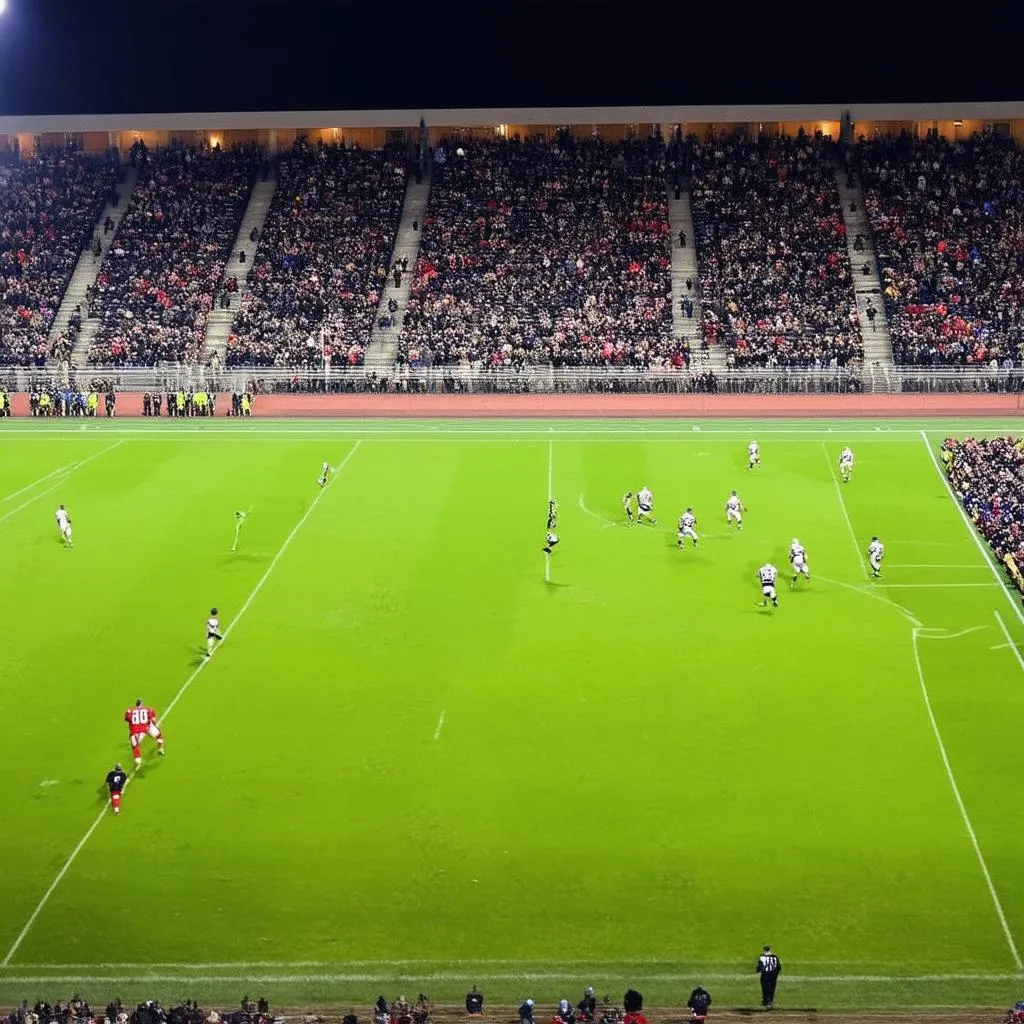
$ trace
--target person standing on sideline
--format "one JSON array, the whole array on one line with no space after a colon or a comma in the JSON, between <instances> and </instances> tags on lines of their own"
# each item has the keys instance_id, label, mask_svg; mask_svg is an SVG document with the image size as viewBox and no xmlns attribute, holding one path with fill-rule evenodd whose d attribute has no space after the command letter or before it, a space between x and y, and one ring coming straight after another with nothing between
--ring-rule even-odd
<instances>
[{"instance_id":1,"label":"person standing on sideline","mask_svg":"<svg viewBox=\"0 0 1024 1024\"><path fill-rule=\"evenodd\" d=\"M760 977L760 982L762 997L762 1005L768 1010L772 1009L778 977L781 972L781 964L779 958L772 951L770 946L765 945L756 965L756 970Z\"/></svg>"}]
</instances>

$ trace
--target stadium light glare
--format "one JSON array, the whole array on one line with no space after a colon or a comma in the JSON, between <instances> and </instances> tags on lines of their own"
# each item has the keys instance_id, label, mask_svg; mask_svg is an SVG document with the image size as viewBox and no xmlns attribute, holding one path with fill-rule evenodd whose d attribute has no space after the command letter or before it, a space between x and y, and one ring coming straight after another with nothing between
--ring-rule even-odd
<instances>
[{"instance_id":1,"label":"stadium light glare","mask_svg":"<svg viewBox=\"0 0 1024 1024\"><path fill-rule=\"evenodd\" d=\"M7 8L7 0L0 0L0 17L6 12Z\"/></svg>"}]
</instances>

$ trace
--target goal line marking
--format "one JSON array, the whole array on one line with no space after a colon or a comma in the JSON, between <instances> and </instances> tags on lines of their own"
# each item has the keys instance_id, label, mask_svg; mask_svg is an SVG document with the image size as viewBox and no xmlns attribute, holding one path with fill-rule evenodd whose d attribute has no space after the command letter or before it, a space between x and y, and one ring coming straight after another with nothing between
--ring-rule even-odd
<instances>
[{"instance_id":1,"label":"goal line marking","mask_svg":"<svg viewBox=\"0 0 1024 1024\"><path fill-rule=\"evenodd\" d=\"M7 967L50 899L84 847L108 814L108 807L104 805L63 864L9 949L0 966ZM223 636L225 640L245 614L271 575L293 540L315 509L335 478L320 490L284 541L249 595L225 630ZM204 658L184 682L160 718L165 720L212 658ZM362 443L358 440L339 465L337 473L341 473ZM134 769L126 783L126 787L135 777L138 769Z\"/></svg>"}]
</instances>

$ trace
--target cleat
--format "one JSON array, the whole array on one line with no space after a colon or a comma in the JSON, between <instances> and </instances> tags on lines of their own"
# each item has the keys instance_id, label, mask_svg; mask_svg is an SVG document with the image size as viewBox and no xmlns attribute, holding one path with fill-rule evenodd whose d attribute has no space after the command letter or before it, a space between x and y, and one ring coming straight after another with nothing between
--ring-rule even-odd
<instances>
[{"instance_id":1,"label":"cleat","mask_svg":"<svg viewBox=\"0 0 1024 1024\"><path fill-rule=\"evenodd\" d=\"M157 752L159 756L165 756L165 752L164 748L160 748L159 747Z\"/></svg>"}]
</instances>

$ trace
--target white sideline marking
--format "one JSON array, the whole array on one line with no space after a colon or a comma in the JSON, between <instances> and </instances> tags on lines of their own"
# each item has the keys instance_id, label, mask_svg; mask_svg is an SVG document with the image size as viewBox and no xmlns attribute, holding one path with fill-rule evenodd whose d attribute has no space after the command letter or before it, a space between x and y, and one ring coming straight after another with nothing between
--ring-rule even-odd
<instances>
[{"instance_id":1,"label":"white sideline marking","mask_svg":"<svg viewBox=\"0 0 1024 1024\"><path fill-rule=\"evenodd\" d=\"M937 639L926 635L928 631L916 627L912 632L912 647L922 695L928 717L951 788L994 905L1000 923L1011 953L1018 969L1024 972L1024 965L1009 926L1000 900L963 800L932 708L918 649L919 639Z\"/></svg>"},{"instance_id":2,"label":"white sideline marking","mask_svg":"<svg viewBox=\"0 0 1024 1024\"><path fill-rule=\"evenodd\" d=\"M57 888L82 850L107 814L109 809L105 805L74 848L33 911L0 965L4 967L8 965ZM247 611L297 534L314 510L333 482L335 476L325 487L321 488L305 512L290 532L251 592L225 630L223 636L224 641ZM160 717L164 720L171 712L212 658L204 658L186 680ZM362 442L358 440L338 467L338 475L343 470ZM138 769L133 769L126 783L126 787L136 776Z\"/></svg>"},{"instance_id":3,"label":"white sideline marking","mask_svg":"<svg viewBox=\"0 0 1024 1024\"><path fill-rule=\"evenodd\" d=\"M871 587L866 585L860 586L833 579L817 574L814 578L857 592L886 604L894 608L916 627L923 628L921 623L909 609L873 591Z\"/></svg>"},{"instance_id":4,"label":"white sideline marking","mask_svg":"<svg viewBox=\"0 0 1024 1024\"><path fill-rule=\"evenodd\" d=\"M151 428L114 427L86 424L71 428L28 425L4 430L0 441L16 438L46 439L48 435L68 435L84 441L96 433L157 438L183 434L209 438L230 434L255 436L289 434L304 435L311 440L341 435L352 437L375 437L380 435L437 436L485 435L543 437L551 435L570 437L655 437L667 434L673 439L693 438L693 427L649 427L638 424L608 427L592 426L562 428L500 427L439 427L428 422L402 426L367 427L363 422L353 426L332 426L298 427L284 425L295 421L284 418L279 426L224 427L205 425L187 426L155 425ZM752 429L765 436L787 436L799 441L816 442L834 439L835 430L828 428L813 433L802 427L765 428L762 421L741 421L746 425L733 428L701 428L698 440L710 440L717 435L730 439L749 434ZM860 437L859 443L889 443L920 434L922 430L916 426L888 429L880 434L876 427L853 427L850 420L840 420L842 433ZM948 428L983 429L998 433L1019 431L1021 424L1001 425L975 419L944 420ZM340 424L355 417L336 417ZM450 417L437 416L438 421L450 421ZM932 430L934 421L918 420L927 423ZM484 417L480 419L502 419L502 417ZM656 421L672 417L652 417Z\"/></svg>"},{"instance_id":5,"label":"white sideline marking","mask_svg":"<svg viewBox=\"0 0 1024 1024\"><path fill-rule=\"evenodd\" d=\"M32 482L0 499L0 503L6 503L26 492L32 490L36 487L52 477L65 472L72 464L68 464L57 468Z\"/></svg>"},{"instance_id":6,"label":"white sideline marking","mask_svg":"<svg viewBox=\"0 0 1024 1024\"><path fill-rule=\"evenodd\" d=\"M442 730L445 720L445 710L442 709L436 730L433 737L434 742L438 740Z\"/></svg>"},{"instance_id":7,"label":"white sideline marking","mask_svg":"<svg viewBox=\"0 0 1024 1024\"><path fill-rule=\"evenodd\" d=\"M1018 663L1022 671L1024 671L1024 659L1017 644L1013 640L1002 618L997 609L994 613L996 619L1003 634L1006 638L1007 642L1006 646L1012 649ZM1005 645L997 645L1001 648Z\"/></svg>"},{"instance_id":8,"label":"white sideline marking","mask_svg":"<svg viewBox=\"0 0 1024 1024\"><path fill-rule=\"evenodd\" d=\"M549 435L548 444L547 475L547 496L549 502L553 499L553 440ZM551 575L551 556L545 553L545 581L550 583Z\"/></svg>"},{"instance_id":9,"label":"white sideline marking","mask_svg":"<svg viewBox=\"0 0 1024 1024\"><path fill-rule=\"evenodd\" d=\"M956 509L989 568L1020 621L1024 626L1024 613L991 558L987 547L981 539L967 515L940 466L928 438L926 431L923 429L919 432L933 466L941 479Z\"/></svg>"},{"instance_id":10,"label":"white sideline marking","mask_svg":"<svg viewBox=\"0 0 1024 1024\"><path fill-rule=\"evenodd\" d=\"M114 443L86 458L69 464L60 471L65 474L54 485L30 498L0 518L0 524L63 485L71 473L126 443L126 438L122 439ZM9 497L19 494L54 475L53 472L40 480Z\"/></svg>"},{"instance_id":11,"label":"white sideline marking","mask_svg":"<svg viewBox=\"0 0 1024 1024\"><path fill-rule=\"evenodd\" d=\"M145 973L135 976L106 974L90 975L2 975L0 981L6 984L29 985L119 982L196 983L257 983L274 984L297 983L364 983L385 980L432 982L479 981L479 972L433 972L427 973L387 970L376 973L367 973L217 974L210 975ZM860 974L836 975L787 975L790 982L806 984L901 984L912 983L928 984L957 981L1004 982L1021 980L1020 973L950 973L917 975ZM581 965L562 971L548 969L487 973L487 978L492 981L563 980L576 977L587 978L596 965ZM715 981L746 981L750 976L745 972L707 972L696 968L688 972L642 972L642 979L652 981L683 982L692 981L695 975ZM632 964L616 965L625 973L636 969Z\"/></svg>"},{"instance_id":12,"label":"white sideline marking","mask_svg":"<svg viewBox=\"0 0 1024 1024\"><path fill-rule=\"evenodd\" d=\"M826 444L822 441L821 445L823 452L842 512L858 557L862 573L867 576L867 566L862 553L843 498L840 484L837 478L829 456Z\"/></svg>"}]
</instances>

